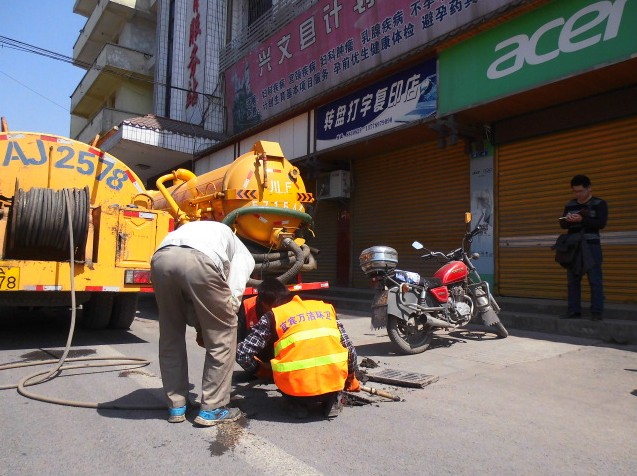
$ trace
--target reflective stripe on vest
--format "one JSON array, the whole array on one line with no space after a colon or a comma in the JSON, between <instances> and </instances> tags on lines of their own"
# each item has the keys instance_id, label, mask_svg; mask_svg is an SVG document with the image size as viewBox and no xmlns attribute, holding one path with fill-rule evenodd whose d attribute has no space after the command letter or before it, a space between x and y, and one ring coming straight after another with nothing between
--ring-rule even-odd
<instances>
[{"instance_id":1,"label":"reflective stripe on vest","mask_svg":"<svg viewBox=\"0 0 637 476\"><path fill-rule=\"evenodd\" d=\"M335 312L330 304L319 301L303 301L296 295L290 302L273 309L278 339L274 346L275 356L271 361L274 379L277 386L284 394L295 396L313 396L342 390L348 371L348 350L341 344L341 334L337 324Z\"/></svg>"},{"instance_id":2,"label":"reflective stripe on vest","mask_svg":"<svg viewBox=\"0 0 637 476\"><path fill-rule=\"evenodd\" d=\"M278 341L274 349L274 356L276 357L283 348L300 341L318 337L331 336L335 337L340 340L341 336L340 331L336 328L318 328L309 330L297 332Z\"/></svg>"},{"instance_id":3,"label":"reflective stripe on vest","mask_svg":"<svg viewBox=\"0 0 637 476\"><path fill-rule=\"evenodd\" d=\"M306 369L334 363L347 362L348 352L342 352L308 359L285 363L273 363L272 366L273 371L282 372L288 372L296 370Z\"/></svg>"}]
</instances>

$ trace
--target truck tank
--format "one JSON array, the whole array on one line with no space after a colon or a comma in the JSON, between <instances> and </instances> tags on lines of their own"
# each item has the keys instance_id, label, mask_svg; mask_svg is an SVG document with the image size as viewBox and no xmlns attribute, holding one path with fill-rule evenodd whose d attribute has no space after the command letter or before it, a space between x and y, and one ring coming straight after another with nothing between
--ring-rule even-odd
<instances>
[{"instance_id":1,"label":"truck tank","mask_svg":"<svg viewBox=\"0 0 637 476\"><path fill-rule=\"evenodd\" d=\"M231 227L251 251L256 261L256 277L248 283L252 286L257 285L264 274L274 275L285 284L300 272L316 268L315 251L305 244L304 233L311 232L312 218L306 211L306 205L314 201L312 194L307 192L298 168L286 159L278 142L257 141L250 151L238 157L230 164L198 176L186 169L179 169L159 178L156 183L158 190L147 192L152 199L152 209L169 211L179 225L192 220L213 220L222 222ZM170 181L170 187L165 186Z\"/></svg>"},{"instance_id":2,"label":"truck tank","mask_svg":"<svg viewBox=\"0 0 637 476\"><path fill-rule=\"evenodd\" d=\"M150 281L150 260L155 249L175 224L169 213L150 208L152 201L138 177L126 164L96 147L57 135L9 131L3 117L0 135L0 306L69 306L72 289L77 292L77 302L83 305L83 323L90 328L128 328L135 317L138 292L152 292Z\"/></svg>"}]
</instances>

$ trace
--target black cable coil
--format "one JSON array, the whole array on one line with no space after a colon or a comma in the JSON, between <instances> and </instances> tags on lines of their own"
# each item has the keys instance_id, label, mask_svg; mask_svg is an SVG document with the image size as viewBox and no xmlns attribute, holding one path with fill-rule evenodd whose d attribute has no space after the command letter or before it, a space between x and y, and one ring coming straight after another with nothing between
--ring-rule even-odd
<instances>
[{"instance_id":1,"label":"black cable coil","mask_svg":"<svg viewBox=\"0 0 637 476\"><path fill-rule=\"evenodd\" d=\"M75 260L83 261L88 233L90 204L88 186L82 189L66 188L58 191L47 188L33 188L28 191L18 188L15 194L9 216L9 232L6 259L32 259L50 261L67 261L69 257L69 231L66 201L66 195L70 198L75 248Z\"/></svg>"}]
</instances>

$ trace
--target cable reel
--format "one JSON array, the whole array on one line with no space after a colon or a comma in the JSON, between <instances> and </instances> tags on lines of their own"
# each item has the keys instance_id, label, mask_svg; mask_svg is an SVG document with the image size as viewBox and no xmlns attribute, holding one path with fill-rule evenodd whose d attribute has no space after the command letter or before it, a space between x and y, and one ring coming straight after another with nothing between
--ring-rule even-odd
<instances>
[{"instance_id":1,"label":"cable reel","mask_svg":"<svg viewBox=\"0 0 637 476\"><path fill-rule=\"evenodd\" d=\"M68 188L57 190L46 188L33 188L27 191L18 187L16 182L16 190L8 219L8 235L6 259L31 259L47 261L64 261L68 259L69 247L69 232L68 213L65 200L68 195L72 208L72 222L73 234L76 238L76 245L74 251L76 260L83 261L88 234L90 205L88 186L82 189Z\"/></svg>"}]
</instances>

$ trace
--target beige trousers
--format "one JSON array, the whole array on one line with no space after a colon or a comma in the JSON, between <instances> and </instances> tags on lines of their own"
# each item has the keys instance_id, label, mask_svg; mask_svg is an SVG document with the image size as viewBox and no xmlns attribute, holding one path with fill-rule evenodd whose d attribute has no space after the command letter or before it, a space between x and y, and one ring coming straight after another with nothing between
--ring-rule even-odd
<instances>
[{"instance_id":1,"label":"beige trousers","mask_svg":"<svg viewBox=\"0 0 637 476\"><path fill-rule=\"evenodd\" d=\"M190 325L200 329L206 350L202 380L201 410L211 410L227 405L230 400L232 374L235 362L237 317L229 301L231 290L212 260L199 251L186 247L169 246L156 251L151 262L151 276L159 312L159 360L164 390L172 408L186 405L189 386L187 357L185 337L186 326Z\"/></svg>"}]
</instances>

